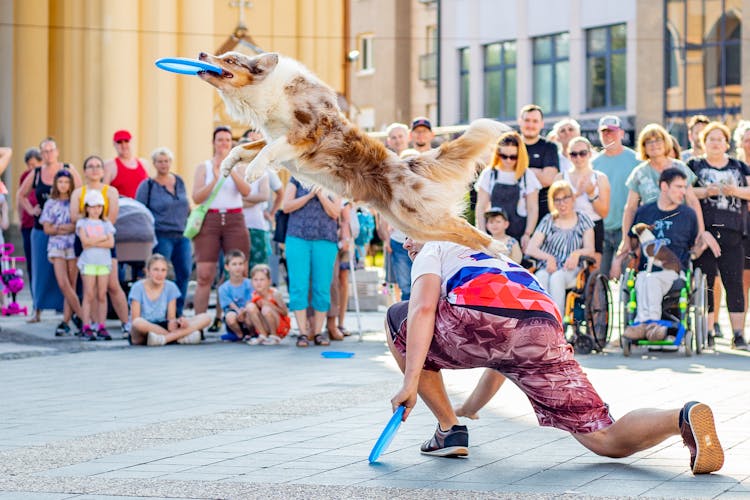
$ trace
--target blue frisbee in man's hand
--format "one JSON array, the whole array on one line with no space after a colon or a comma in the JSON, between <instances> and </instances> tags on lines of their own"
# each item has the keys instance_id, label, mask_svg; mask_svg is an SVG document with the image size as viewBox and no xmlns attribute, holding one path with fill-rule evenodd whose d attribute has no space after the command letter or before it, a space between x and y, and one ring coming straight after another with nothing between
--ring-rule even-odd
<instances>
[{"instance_id":1,"label":"blue frisbee in man's hand","mask_svg":"<svg viewBox=\"0 0 750 500\"><path fill-rule=\"evenodd\" d=\"M403 415L405 411L405 406L402 405L398 407L391 417L371 451L368 459L370 464L376 462L382 453L387 449L396 433L402 422Z\"/></svg>"},{"instance_id":2,"label":"blue frisbee in man's hand","mask_svg":"<svg viewBox=\"0 0 750 500\"><path fill-rule=\"evenodd\" d=\"M209 63L194 59L186 58L161 58L155 62L155 65L161 69L172 72L182 74L195 75L202 71L207 71L219 74L223 74L223 70L218 66Z\"/></svg>"}]
</instances>

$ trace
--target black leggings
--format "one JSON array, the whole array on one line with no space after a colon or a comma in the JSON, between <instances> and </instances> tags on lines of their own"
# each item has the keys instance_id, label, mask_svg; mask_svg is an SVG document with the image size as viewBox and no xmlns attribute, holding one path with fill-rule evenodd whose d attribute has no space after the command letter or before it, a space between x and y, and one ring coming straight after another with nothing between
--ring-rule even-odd
<instances>
[{"instance_id":1,"label":"black leggings","mask_svg":"<svg viewBox=\"0 0 750 500\"><path fill-rule=\"evenodd\" d=\"M721 279L726 292L727 307L730 313L743 313L745 309L743 290L744 249L741 232L722 228L709 228L708 230L716 239L721 249L721 256L716 258L708 248L694 263L706 274L708 293L708 306L709 312L713 312L714 297L713 285L717 272L721 274Z\"/></svg>"}]
</instances>

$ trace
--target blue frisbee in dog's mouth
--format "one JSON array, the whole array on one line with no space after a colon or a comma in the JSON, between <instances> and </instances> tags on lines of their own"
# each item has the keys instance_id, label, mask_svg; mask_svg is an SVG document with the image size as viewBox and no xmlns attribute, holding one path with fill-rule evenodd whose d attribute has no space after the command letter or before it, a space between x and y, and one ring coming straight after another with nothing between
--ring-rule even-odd
<instances>
[{"instance_id":1,"label":"blue frisbee in dog's mouth","mask_svg":"<svg viewBox=\"0 0 750 500\"><path fill-rule=\"evenodd\" d=\"M155 65L161 69L175 73L181 74L196 75L201 72L212 72L220 75L224 72L220 67L203 61L187 58L161 58L155 62Z\"/></svg>"}]
</instances>

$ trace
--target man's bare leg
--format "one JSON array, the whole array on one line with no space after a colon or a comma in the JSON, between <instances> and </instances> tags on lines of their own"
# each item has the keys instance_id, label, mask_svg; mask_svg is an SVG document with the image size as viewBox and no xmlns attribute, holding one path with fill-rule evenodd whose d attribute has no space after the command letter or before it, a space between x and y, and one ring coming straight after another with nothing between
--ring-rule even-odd
<instances>
[{"instance_id":1,"label":"man's bare leg","mask_svg":"<svg viewBox=\"0 0 750 500\"><path fill-rule=\"evenodd\" d=\"M478 411L484 407L495 395L506 380L505 376L495 370L487 368L483 373L480 379L472 392L469 396L463 403L456 406L455 411L456 415L460 417L466 417L472 419L479 419Z\"/></svg>"}]
</instances>

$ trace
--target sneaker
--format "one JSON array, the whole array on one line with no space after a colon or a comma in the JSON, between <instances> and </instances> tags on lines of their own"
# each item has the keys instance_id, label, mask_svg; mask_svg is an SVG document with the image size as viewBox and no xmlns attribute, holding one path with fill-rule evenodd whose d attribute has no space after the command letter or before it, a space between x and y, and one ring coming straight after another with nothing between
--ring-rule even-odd
<instances>
[{"instance_id":1,"label":"sneaker","mask_svg":"<svg viewBox=\"0 0 750 500\"><path fill-rule=\"evenodd\" d=\"M439 424L432 438L424 443L420 449L422 454L443 457L459 457L468 456L469 452L468 447L468 430L466 426L458 425L454 425L450 430L446 431L441 430Z\"/></svg>"},{"instance_id":2,"label":"sneaker","mask_svg":"<svg viewBox=\"0 0 750 500\"><path fill-rule=\"evenodd\" d=\"M94 330L91 325L85 325L82 330L82 335L83 339L90 341L94 341L97 340L96 334Z\"/></svg>"},{"instance_id":3,"label":"sneaker","mask_svg":"<svg viewBox=\"0 0 750 500\"><path fill-rule=\"evenodd\" d=\"M684 444L688 447L691 457L690 465L693 474L702 474L717 471L723 466L724 458L724 453L718 438L715 427L714 419L711 409L705 404L693 401L685 404L680 414L680 431Z\"/></svg>"},{"instance_id":4,"label":"sneaker","mask_svg":"<svg viewBox=\"0 0 750 500\"><path fill-rule=\"evenodd\" d=\"M732 349L748 351L748 345L745 340L741 332L735 332L733 336L732 343Z\"/></svg>"},{"instance_id":5,"label":"sneaker","mask_svg":"<svg viewBox=\"0 0 750 500\"><path fill-rule=\"evenodd\" d=\"M61 337L64 336L69 336L71 333L71 329L67 322L61 321L56 328L55 332L55 336Z\"/></svg>"},{"instance_id":6,"label":"sneaker","mask_svg":"<svg viewBox=\"0 0 750 500\"><path fill-rule=\"evenodd\" d=\"M717 322L715 323L714 324L714 337L719 338L723 338L723 333L720 328L720 326L718 322Z\"/></svg>"},{"instance_id":7,"label":"sneaker","mask_svg":"<svg viewBox=\"0 0 750 500\"><path fill-rule=\"evenodd\" d=\"M201 343L201 332L197 330L175 341L179 344L188 345L196 345Z\"/></svg>"},{"instance_id":8,"label":"sneaker","mask_svg":"<svg viewBox=\"0 0 750 500\"><path fill-rule=\"evenodd\" d=\"M648 325L642 323L635 325L631 325L626 328L623 334L623 336L631 340L640 340L645 339L646 335L646 328Z\"/></svg>"},{"instance_id":9,"label":"sneaker","mask_svg":"<svg viewBox=\"0 0 750 500\"><path fill-rule=\"evenodd\" d=\"M122 323L121 322L122 338L125 339L130 339L130 333L132 324L129 320L128 322Z\"/></svg>"},{"instance_id":10,"label":"sneaker","mask_svg":"<svg viewBox=\"0 0 750 500\"><path fill-rule=\"evenodd\" d=\"M711 333L709 332L707 336L707 346L710 348L714 348L715 346L715 336Z\"/></svg>"},{"instance_id":11,"label":"sneaker","mask_svg":"<svg viewBox=\"0 0 750 500\"><path fill-rule=\"evenodd\" d=\"M77 329L79 330L77 331L81 331L83 327L83 323L81 319L75 314L72 314L72 321Z\"/></svg>"},{"instance_id":12,"label":"sneaker","mask_svg":"<svg viewBox=\"0 0 750 500\"><path fill-rule=\"evenodd\" d=\"M100 323L98 326L97 335L98 338L108 341L112 340L112 338L109 333L106 329L105 325Z\"/></svg>"},{"instance_id":13,"label":"sneaker","mask_svg":"<svg viewBox=\"0 0 750 500\"><path fill-rule=\"evenodd\" d=\"M147 338L147 346L162 346L166 344L166 340L165 336L153 332L149 332Z\"/></svg>"},{"instance_id":14,"label":"sneaker","mask_svg":"<svg viewBox=\"0 0 750 500\"><path fill-rule=\"evenodd\" d=\"M657 341L664 340L667 335L667 327L663 325L656 323L649 323L646 328L646 339L649 341Z\"/></svg>"},{"instance_id":15,"label":"sneaker","mask_svg":"<svg viewBox=\"0 0 750 500\"><path fill-rule=\"evenodd\" d=\"M217 332L221 329L222 325L222 320L218 319L220 318L215 318L213 322L209 328L208 327L208 331L213 333Z\"/></svg>"}]
</instances>

